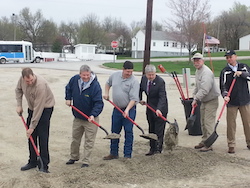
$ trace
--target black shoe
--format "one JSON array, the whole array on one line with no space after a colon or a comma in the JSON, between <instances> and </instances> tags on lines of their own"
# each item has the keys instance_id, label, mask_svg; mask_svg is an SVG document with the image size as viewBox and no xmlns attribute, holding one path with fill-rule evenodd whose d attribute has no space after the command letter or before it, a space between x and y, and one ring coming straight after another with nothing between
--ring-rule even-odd
<instances>
[{"instance_id":1,"label":"black shoe","mask_svg":"<svg viewBox=\"0 0 250 188\"><path fill-rule=\"evenodd\" d=\"M24 165L26 166L21 167L21 171L25 171L30 169L35 168L38 166L33 164L27 163L29 164Z\"/></svg>"},{"instance_id":2,"label":"black shoe","mask_svg":"<svg viewBox=\"0 0 250 188\"><path fill-rule=\"evenodd\" d=\"M89 164L82 164L81 168L89 167Z\"/></svg>"},{"instance_id":3,"label":"black shoe","mask_svg":"<svg viewBox=\"0 0 250 188\"><path fill-rule=\"evenodd\" d=\"M74 162L79 160L76 160L70 159L67 163L66 161L66 165L70 165L76 163Z\"/></svg>"},{"instance_id":4,"label":"black shoe","mask_svg":"<svg viewBox=\"0 0 250 188\"><path fill-rule=\"evenodd\" d=\"M248 145L247 146L247 147L250 151L250 146Z\"/></svg>"},{"instance_id":5,"label":"black shoe","mask_svg":"<svg viewBox=\"0 0 250 188\"><path fill-rule=\"evenodd\" d=\"M47 170L49 169L39 169L40 172L49 173L51 173Z\"/></svg>"},{"instance_id":6,"label":"black shoe","mask_svg":"<svg viewBox=\"0 0 250 188\"><path fill-rule=\"evenodd\" d=\"M161 154L161 151L156 151L155 154Z\"/></svg>"},{"instance_id":7,"label":"black shoe","mask_svg":"<svg viewBox=\"0 0 250 188\"><path fill-rule=\"evenodd\" d=\"M150 151L144 155L149 156L156 154L155 153L155 151Z\"/></svg>"}]
</instances>

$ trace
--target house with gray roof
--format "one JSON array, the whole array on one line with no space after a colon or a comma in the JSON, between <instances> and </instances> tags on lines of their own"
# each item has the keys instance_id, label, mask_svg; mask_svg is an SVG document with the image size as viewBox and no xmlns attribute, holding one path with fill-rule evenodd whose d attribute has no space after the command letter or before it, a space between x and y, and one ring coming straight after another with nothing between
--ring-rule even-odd
<instances>
[{"instance_id":1,"label":"house with gray roof","mask_svg":"<svg viewBox=\"0 0 250 188\"><path fill-rule=\"evenodd\" d=\"M167 34L167 32L163 31L152 31L151 36L151 57L157 57L178 56L185 56L189 53L186 45L179 42ZM144 54L145 42L145 30L141 30L137 32L137 34L132 39L132 57L135 58L143 58Z\"/></svg>"}]
</instances>

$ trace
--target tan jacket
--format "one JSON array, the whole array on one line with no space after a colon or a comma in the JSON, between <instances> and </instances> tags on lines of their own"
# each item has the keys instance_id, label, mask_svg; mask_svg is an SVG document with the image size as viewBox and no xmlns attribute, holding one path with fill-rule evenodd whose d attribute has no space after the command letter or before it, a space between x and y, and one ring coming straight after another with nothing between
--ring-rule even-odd
<instances>
[{"instance_id":1,"label":"tan jacket","mask_svg":"<svg viewBox=\"0 0 250 188\"><path fill-rule=\"evenodd\" d=\"M207 102L216 98L221 95L220 94L219 87L216 85L213 72L205 65L204 64L200 70L197 69L196 71L195 78L195 88L193 93L195 101L196 100L198 100L202 102Z\"/></svg>"},{"instance_id":2,"label":"tan jacket","mask_svg":"<svg viewBox=\"0 0 250 188\"><path fill-rule=\"evenodd\" d=\"M47 81L42 77L39 75L35 75L34 73L35 80L34 84L31 86L27 85L21 75L15 90L16 95L17 105L22 107L22 101L23 93L26 98L28 104L28 108L33 111L33 115L31 121L30 128L31 128L35 129L40 119L43 112L44 108L50 108L54 106L55 104L55 100L52 92L48 85Z\"/></svg>"}]
</instances>

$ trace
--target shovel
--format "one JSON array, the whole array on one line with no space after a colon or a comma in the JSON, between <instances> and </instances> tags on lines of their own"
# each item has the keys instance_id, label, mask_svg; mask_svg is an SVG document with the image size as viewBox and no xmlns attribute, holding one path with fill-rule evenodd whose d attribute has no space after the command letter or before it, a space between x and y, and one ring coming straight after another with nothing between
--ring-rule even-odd
<instances>
[{"instance_id":1,"label":"shovel","mask_svg":"<svg viewBox=\"0 0 250 188\"><path fill-rule=\"evenodd\" d=\"M195 109L197 106L197 104L193 106L192 109L190 116L187 120L187 122L186 126L184 130L191 128L192 128L196 119L196 115L193 113L195 113Z\"/></svg>"},{"instance_id":2,"label":"shovel","mask_svg":"<svg viewBox=\"0 0 250 188\"><path fill-rule=\"evenodd\" d=\"M208 139L204 141L204 145L208 148L209 147L215 142L219 135L217 134L216 130L218 125L223 112L225 107L227 103L227 101L224 101L224 103L220 113L214 129L214 132L207 138ZM229 97L236 81L236 77L235 76L231 84L230 88L228 92L227 97Z\"/></svg>"},{"instance_id":3,"label":"shovel","mask_svg":"<svg viewBox=\"0 0 250 188\"><path fill-rule=\"evenodd\" d=\"M32 136L29 137L29 138L36 153L38 161L40 162L40 167L39 171L44 171L44 167L42 159L38 150L34 142L34 140ZM28 128L28 127L22 115L20 113L20 116L26 129L27 132Z\"/></svg>"},{"instance_id":4,"label":"shovel","mask_svg":"<svg viewBox=\"0 0 250 188\"><path fill-rule=\"evenodd\" d=\"M146 139L155 140L157 141L158 140L158 136L157 135L152 133L146 134L144 132L142 128L128 116L126 118L129 120L141 130L142 134L142 135L139 136L142 137ZM124 113L118 106L108 99L106 100L109 101L117 110L123 114Z\"/></svg>"},{"instance_id":5,"label":"shovel","mask_svg":"<svg viewBox=\"0 0 250 188\"><path fill-rule=\"evenodd\" d=\"M174 123L170 123L164 116L160 115L158 116L169 124L172 125L173 125L176 133L177 135L179 132L179 127L177 122L175 118L175 122ZM156 110L146 103L145 104L147 107L148 108L155 113L156 113Z\"/></svg>"},{"instance_id":6,"label":"shovel","mask_svg":"<svg viewBox=\"0 0 250 188\"><path fill-rule=\"evenodd\" d=\"M96 125L100 128L106 133L106 137L103 138L106 139L119 139L121 135L119 134L114 133L110 134L108 134L107 130L106 130L100 125L96 122L92 120L91 122ZM87 119L89 119L89 117L81 111L74 106L72 105L70 105L73 109L83 116Z\"/></svg>"},{"instance_id":7,"label":"shovel","mask_svg":"<svg viewBox=\"0 0 250 188\"><path fill-rule=\"evenodd\" d=\"M169 71L168 73L165 68L160 64L159 66L158 64L158 67L162 73L166 73L167 74L171 77L173 78L180 93L182 99L185 100L185 97L182 89L180 84L178 83L177 78L178 80L176 73L174 74L172 71L170 75Z\"/></svg>"}]
</instances>

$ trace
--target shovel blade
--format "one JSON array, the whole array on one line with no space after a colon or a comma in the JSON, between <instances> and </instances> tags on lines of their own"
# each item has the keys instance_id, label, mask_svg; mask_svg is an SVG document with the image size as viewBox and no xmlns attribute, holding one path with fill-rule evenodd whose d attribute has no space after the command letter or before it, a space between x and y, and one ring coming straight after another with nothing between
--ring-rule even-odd
<instances>
[{"instance_id":1,"label":"shovel blade","mask_svg":"<svg viewBox=\"0 0 250 188\"><path fill-rule=\"evenodd\" d=\"M218 135L215 130L207 139L207 140L204 141L204 145L208 148L208 147L212 146L212 145L217 139L218 137Z\"/></svg>"},{"instance_id":2,"label":"shovel blade","mask_svg":"<svg viewBox=\"0 0 250 188\"><path fill-rule=\"evenodd\" d=\"M187 124L186 125L185 130L193 127L196 119L196 116L195 115L191 115L187 120Z\"/></svg>"},{"instance_id":3,"label":"shovel blade","mask_svg":"<svg viewBox=\"0 0 250 188\"><path fill-rule=\"evenodd\" d=\"M105 137L103 138L106 139L118 139L122 136L120 134L112 133L110 134L109 134Z\"/></svg>"},{"instance_id":4,"label":"shovel blade","mask_svg":"<svg viewBox=\"0 0 250 188\"><path fill-rule=\"evenodd\" d=\"M151 140L151 139L154 140L158 140L158 136L156 134L150 133L148 134L144 134L140 135L140 137L144 137L143 138Z\"/></svg>"},{"instance_id":5,"label":"shovel blade","mask_svg":"<svg viewBox=\"0 0 250 188\"><path fill-rule=\"evenodd\" d=\"M175 118L174 120L174 123L170 123L170 126L171 124L174 128L177 135L179 132L179 127L177 122Z\"/></svg>"}]
</instances>

